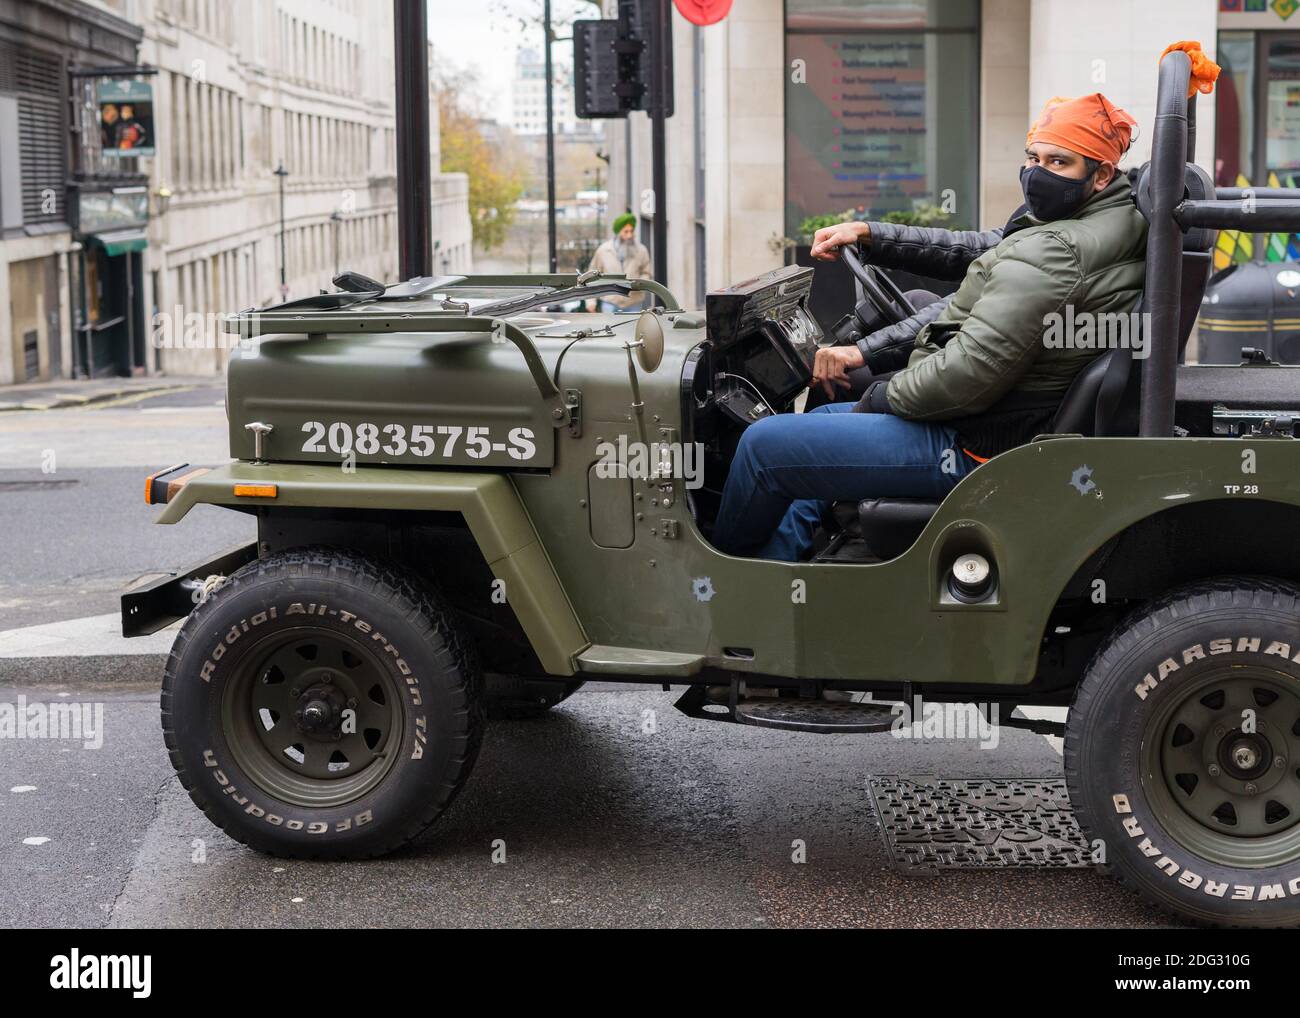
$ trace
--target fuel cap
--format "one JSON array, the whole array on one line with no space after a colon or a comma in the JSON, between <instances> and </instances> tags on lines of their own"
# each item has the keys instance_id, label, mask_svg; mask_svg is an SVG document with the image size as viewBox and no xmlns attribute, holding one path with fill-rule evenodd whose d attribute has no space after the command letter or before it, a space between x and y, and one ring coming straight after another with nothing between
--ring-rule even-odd
<instances>
[{"instance_id":1,"label":"fuel cap","mask_svg":"<svg viewBox=\"0 0 1300 1018\"><path fill-rule=\"evenodd\" d=\"M990 564L983 556L976 553L967 553L957 558L952 565L948 586L953 597L965 603L974 603L984 599L991 589L993 573Z\"/></svg>"}]
</instances>

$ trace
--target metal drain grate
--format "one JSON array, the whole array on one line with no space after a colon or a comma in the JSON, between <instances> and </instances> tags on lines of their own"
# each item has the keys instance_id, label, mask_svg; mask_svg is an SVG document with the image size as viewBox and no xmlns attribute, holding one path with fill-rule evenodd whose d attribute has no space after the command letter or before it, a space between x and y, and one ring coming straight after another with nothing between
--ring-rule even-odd
<instances>
[{"instance_id":1,"label":"metal drain grate","mask_svg":"<svg viewBox=\"0 0 1300 1018\"><path fill-rule=\"evenodd\" d=\"M896 776L870 776L869 787L893 865L902 872L923 873L946 869L991 869L1007 867L1052 868L1086 868L1092 865L1091 852L1075 822L1063 779L948 779Z\"/></svg>"}]
</instances>

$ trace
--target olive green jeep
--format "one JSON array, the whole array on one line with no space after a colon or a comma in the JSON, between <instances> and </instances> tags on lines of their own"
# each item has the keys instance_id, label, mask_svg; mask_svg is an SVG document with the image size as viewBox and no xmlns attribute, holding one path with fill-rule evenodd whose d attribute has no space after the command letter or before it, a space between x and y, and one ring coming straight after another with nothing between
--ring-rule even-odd
<instances>
[{"instance_id":1,"label":"olive green jeep","mask_svg":"<svg viewBox=\"0 0 1300 1018\"><path fill-rule=\"evenodd\" d=\"M1163 59L1152 161L1136 178L1135 199L1150 223L1146 293L1149 357L1108 349L1077 377L1048 432L977 467L940 502L888 498L835 506L814 560L792 564L726 556L708 540L730 460L747 423L798 407L822 332L807 310L812 270L791 266L710 294L704 312L685 310L657 283L596 276L427 277L388 287L343 275L340 291L238 316L229 325L250 342L229 364L227 408L232 462L211 469L171 468L147 480L147 500L165 505L157 522L176 525L199 503L255 515L258 540L123 596L126 635L150 633L184 617L163 678L162 721L172 761L195 803L233 838L277 856L352 858L385 854L413 840L447 808L473 768L489 709L514 716L546 710L590 679L681 686L681 710L711 720L817 733L888 731L900 703L996 701L1005 724L1065 735L1065 769L1074 810L1102 865L1150 900L1196 922L1270 926L1300 923L1300 456L1292 420L1300 411L1298 369L1266 363L1213 367L1180 364L1205 285L1215 228L1300 228L1300 192L1218 190L1193 163L1195 116L1185 53ZM853 260L867 303L886 321L899 319L902 299L883 276ZM635 313L583 310L585 303L642 292L659 306ZM1013 707L1070 707L1065 725L1027 719Z\"/></svg>"}]
</instances>

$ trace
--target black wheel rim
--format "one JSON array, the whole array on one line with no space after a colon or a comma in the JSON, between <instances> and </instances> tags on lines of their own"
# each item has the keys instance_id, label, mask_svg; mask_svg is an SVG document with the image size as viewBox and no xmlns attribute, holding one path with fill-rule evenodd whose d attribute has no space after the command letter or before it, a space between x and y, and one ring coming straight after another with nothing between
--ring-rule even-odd
<instances>
[{"instance_id":1,"label":"black wheel rim","mask_svg":"<svg viewBox=\"0 0 1300 1018\"><path fill-rule=\"evenodd\" d=\"M320 629L298 629L267 638L255 646L228 684L222 706L224 728L235 760L259 788L281 800L304 806L324 807L345 804L373 789L387 775L402 742L403 718L397 686L369 647L350 637Z\"/></svg>"},{"instance_id":2,"label":"black wheel rim","mask_svg":"<svg viewBox=\"0 0 1300 1018\"><path fill-rule=\"evenodd\" d=\"M1164 827L1179 843L1203 857L1224 865L1254 868L1278 866L1300 859L1300 684L1284 673L1258 668L1224 667L1186 684L1154 713L1147 727L1142 749L1144 788Z\"/></svg>"}]
</instances>

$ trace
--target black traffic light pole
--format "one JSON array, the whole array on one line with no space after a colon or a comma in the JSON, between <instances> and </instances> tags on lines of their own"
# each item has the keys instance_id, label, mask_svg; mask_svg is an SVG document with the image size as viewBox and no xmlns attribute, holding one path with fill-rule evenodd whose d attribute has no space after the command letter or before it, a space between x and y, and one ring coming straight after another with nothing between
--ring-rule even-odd
<instances>
[{"instance_id":1,"label":"black traffic light pole","mask_svg":"<svg viewBox=\"0 0 1300 1018\"><path fill-rule=\"evenodd\" d=\"M667 77L668 63L664 58L665 46L671 27L670 0L649 0L652 4L650 52L655 63L651 70L653 85L650 101L650 113L652 129L652 186L654 197L653 233L652 237L654 278L662 285L667 285L667 212L666 195L665 111L667 104Z\"/></svg>"},{"instance_id":2,"label":"black traffic light pole","mask_svg":"<svg viewBox=\"0 0 1300 1018\"><path fill-rule=\"evenodd\" d=\"M544 0L543 23L546 120L547 223L549 272L553 274L558 271L557 250L555 163L553 89L551 0Z\"/></svg>"},{"instance_id":3,"label":"black traffic light pole","mask_svg":"<svg viewBox=\"0 0 1300 1018\"><path fill-rule=\"evenodd\" d=\"M399 249L399 276L402 280L432 275L432 247L428 56L427 51L428 25L426 0L393 0L394 21L395 91Z\"/></svg>"}]
</instances>

